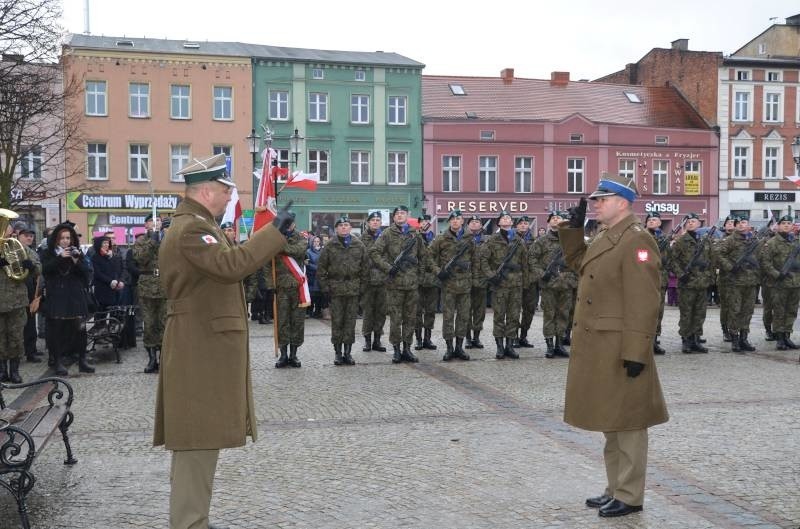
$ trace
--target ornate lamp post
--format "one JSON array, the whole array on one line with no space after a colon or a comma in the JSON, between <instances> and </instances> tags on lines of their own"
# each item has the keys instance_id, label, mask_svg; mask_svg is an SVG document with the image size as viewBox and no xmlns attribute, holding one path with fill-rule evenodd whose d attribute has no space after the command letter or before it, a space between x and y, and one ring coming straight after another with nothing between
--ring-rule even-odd
<instances>
[{"instance_id":1,"label":"ornate lamp post","mask_svg":"<svg viewBox=\"0 0 800 529\"><path fill-rule=\"evenodd\" d=\"M252 171L251 175L252 181L253 206L255 207L258 187L258 183L255 174L256 164L256 160L258 152L260 136L257 135L255 129L253 128L250 135L246 139L248 143L248 148L252 158Z\"/></svg>"},{"instance_id":2,"label":"ornate lamp post","mask_svg":"<svg viewBox=\"0 0 800 529\"><path fill-rule=\"evenodd\" d=\"M297 127L296 129L295 127L294 132L289 139L290 151L293 157L294 165L296 169L298 163L298 159L303 150L305 138L299 135Z\"/></svg>"}]
</instances>

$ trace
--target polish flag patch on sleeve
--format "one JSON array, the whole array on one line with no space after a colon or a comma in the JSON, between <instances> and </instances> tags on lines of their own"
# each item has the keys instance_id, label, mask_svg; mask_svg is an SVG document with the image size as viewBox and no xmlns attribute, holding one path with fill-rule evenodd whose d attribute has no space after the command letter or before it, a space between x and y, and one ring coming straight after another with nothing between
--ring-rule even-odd
<instances>
[{"instance_id":1,"label":"polish flag patch on sleeve","mask_svg":"<svg viewBox=\"0 0 800 529\"><path fill-rule=\"evenodd\" d=\"M204 243L209 244L217 244L218 242L217 240L214 236L209 234L201 235L201 239Z\"/></svg>"},{"instance_id":2,"label":"polish flag patch on sleeve","mask_svg":"<svg viewBox=\"0 0 800 529\"><path fill-rule=\"evenodd\" d=\"M637 249L636 253L636 257L638 262L648 262L650 259L650 253L648 249Z\"/></svg>"}]
</instances>

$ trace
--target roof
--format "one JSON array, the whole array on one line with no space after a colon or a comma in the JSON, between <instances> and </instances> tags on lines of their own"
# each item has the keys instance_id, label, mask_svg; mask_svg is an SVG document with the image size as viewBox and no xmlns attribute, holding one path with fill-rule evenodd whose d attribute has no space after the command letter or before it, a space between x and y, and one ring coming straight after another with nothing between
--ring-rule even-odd
<instances>
[{"instance_id":1,"label":"roof","mask_svg":"<svg viewBox=\"0 0 800 529\"><path fill-rule=\"evenodd\" d=\"M282 47L248 43L158 39L87 35L83 34L72 34L65 45L75 48L123 51L190 55L244 57L315 63L357 64L396 67L423 68L423 64L395 53L378 51L370 52L322 50Z\"/></svg>"},{"instance_id":2,"label":"roof","mask_svg":"<svg viewBox=\"0 0 800 529\"><path fill-rule=\"evenodd\" d=\"M494 121L561 121L577 113L595 123L634 125L655 127L711 129L698 112L672 87L652 87L592 82L568 82L556 87L548 80L514 78L512 83L504 83L502 78L457 77L453 76L422 76L423 116L424 120L466 120L469 112L471 119ZM466 95L453 95L449 84L461 84ZM636 94L642 103L632 103L625 92Z\"/></svg>"}]
</instances>

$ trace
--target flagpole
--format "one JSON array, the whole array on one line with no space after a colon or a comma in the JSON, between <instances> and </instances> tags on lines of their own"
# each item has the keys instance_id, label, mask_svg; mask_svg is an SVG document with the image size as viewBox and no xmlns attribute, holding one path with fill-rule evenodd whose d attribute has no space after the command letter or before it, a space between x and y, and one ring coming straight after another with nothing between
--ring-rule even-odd
<instances>
[{"instance_id":1,"label":"flagpole","mask_svg":"<svg viewBox=\"0 0 800 529\"><path fill-rule=\"evenodd\" d=\"M273 295L273 319L274 351L274 356L279 357L279 328L277 298L278 291L276 266L277 266L276 256L272 256L272 275L274 292ZM279 192L277 188L277 174L273 179L273 183L275 191L275 208L278 209L278 200ZM269 156L270 169L269 174L272 175L272 155Z\"/></svg>"}]
</instances>

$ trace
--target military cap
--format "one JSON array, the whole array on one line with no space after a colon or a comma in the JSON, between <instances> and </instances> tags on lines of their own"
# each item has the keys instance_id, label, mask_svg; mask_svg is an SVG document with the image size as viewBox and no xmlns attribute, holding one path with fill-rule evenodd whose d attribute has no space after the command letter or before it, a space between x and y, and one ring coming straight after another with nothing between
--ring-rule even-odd
<instances>
[{"instance_id":1,"label":"military cap","mask_svg":"<svg viewBox=\"0 0 800 529\"><path fill-rule=\"evenodd\" d=\"M376 211L373 211L369 213L366 220L368 221L372 219L372 218L376 218L380 219L382 218L380 212Z\"/></svg>"},{"instance_id":2,"label":"military cap","mask_svg":"<svg viewBox=\"0 0 800 529\"><path fill-rule=\"evenodd\" d=\"M746 215L739 215L734 217L734 225L736 225L741 221L749 221L749 217Z\"/></svg>"},{"instance_id":3,"label":"military cap","mask_svg":"<svg viewBox=\"0 0 800 529\"><path fill-rule=\"evenodd\" d=\"M448 221L451 219L462 216L462 213L460 209L454 209L449 213L448 217Z\"/></svg>"},{"instance_id":4,"label":"military cap","mask_svg":"<svg viewBox=\"0 0 800 529\"><path fill-rule=\"evenodd\" d=\"M145 218L145 222L149 222L153 220L153 216L152 213L149 213Z\"/></svg>"},{"instance_id":5,"label":"military cap","mask_svg":"<svg viewBox=\"0 0 800 529\"><path fill-rule=\"evenodd\" d=\"M787 214L780 217L778 220L779 224L781 222L794 222L794 218L790 215Z\"/></svg>"},{"instance_id":6,"label":"military cap","mask_svg":"<svg viewBox=\"0 0 800 529\"><path fill-rule=\"evenodd\" d=\"M502 217L507 216L511 217L511 215L508 211L504 210L501 210L496 218L496 220L498 220L499 221Z\"/></svg>"},{"instance_id":7,"label":"military cap","mask_svg":"<svg viewBox=\"0 0 800 529\"><path fill-rule=\"evenodd\" d=\"M217 181L230 187L235 187L236 184L231 180L227 171L226 156L223 152L203 160L196 160L184 167L175 174L184 176L184 182L188 185L200 183L208 181Z\"/></svg>"},{"instance_id":8,"label":"military cap","mask_svg":"<svg viewBox=\"0 0 800 529\"><path fill-rule=\"evenodd\" d=\"M350 223L350 219L345 215L342 216L338 218L337 218L334 224L334 227L338 227L340 224L345 223Z\"/></svg>"},{"instance_id":9,"label":"military cap","mask_svg":"<svg viewBox=\"0 0 800 529\"><path fill-rule=\"evenodd\" d=\"M530 219L527 215L523 215L519 217L514 221L514 226L518 225L519 223L523 221L528 222L530 223Z\"/></svg>"},{"instance_id":10,"label":"military cap","mask_svg":"<svg viewBox=\"0 0 800 529\"><path fill-rule=\"evenodd\" d=\"M474 214L472 215L470 215L467 219L467 223L471 222L474 220L478 220L476 221L482 222L482 219L478 216Z\"/></svg>"},{"instance_id":11,"label":"military cap","mask_svg":"<svg viewBox=\"0 0 800 529\"><path fill-rule=\"evenodd\" d=\"M427 221L431 221L432 219L431 215L429 214L424 214L420 216L419 216L417 220L420 222Z\"/></svg>"},{"instance_id":12,"label":"military cap","mask_svg":"<svg viewBox=\"0 0 800 529\"><path fill-rule=\"evenodd\" d=\"M554 210L549 213L547 217L547 222L549 222L550 221L552 217L557 216L563 219L564 219L566 214L562 211Z\"/></svg>"},{"instance_id":13,"label":"military cap","mask_svg":"<svg viewBox=\"0 0 800 529\"><path fill-rule=\"evenodd\" d=\"M694 212L690 212L683 218L686 220L695 219L700 220L700 218L698 214Z\"/></svg>"},{"instance_id":14,"label":"military cap","mask_svg":"<svg viewBox=\"0 0 800 529\"><path fill-rule=\"evenodd\" d=\"M647 214L645 218L645 222L646 222L651 218L657 218L661 219L661 216L659 212L657 211L652 211Z\"/></svg>"},{"instance_id":15,"label":"military cap","mask_svg":"<svg viewBox=\"0 0 800 529\"><path fill-rule=\"evenodd\" d=\"M632 203L639 194L635 182L631 179L618 175L612 175L606 172L602 172L600 178L597 188L589 197L591 199L596 199L599 197L618 195Z\"/></svg>"},{"instance_id":16,"label":"military cap","mask_svg":"<svg viewBox=\"0 0 800 529\"><path fill-rule=\"evenodd\" d=\"M396 206L392 211L392 217L399 211L405 211L407 214L409 210L407 206L403 205L398 205L400 206Z\"/></svg>"},{"instance_id":17,"label":"military cap","mask_svg":"<svg viewBox=\"0 0 800 529\"><path fill-rule=\"evenodd\" d=\"M723 225L729 221L734 221L736 220L736 216L732 215L727 215L723 222Z\"/></svg>"},{"instance_id":18,"label":"military cap","mask_svg":"<svg viewBox=\"0 0 800 529\"><path fill-rule=\"evenodd\" d=\"M234 224L232 222L228 221L227 221L220 224L220 228L224 230L226 229L230 229L234 228Z\"/></svg>"}]
</instances>

